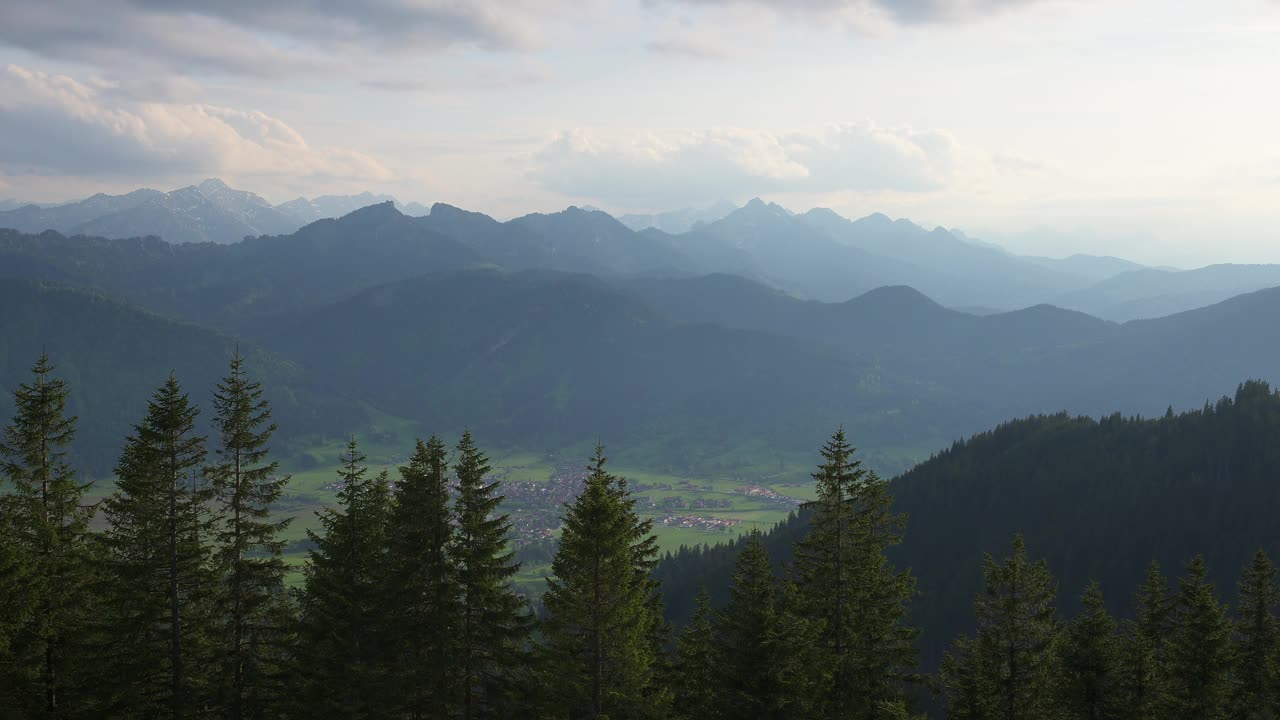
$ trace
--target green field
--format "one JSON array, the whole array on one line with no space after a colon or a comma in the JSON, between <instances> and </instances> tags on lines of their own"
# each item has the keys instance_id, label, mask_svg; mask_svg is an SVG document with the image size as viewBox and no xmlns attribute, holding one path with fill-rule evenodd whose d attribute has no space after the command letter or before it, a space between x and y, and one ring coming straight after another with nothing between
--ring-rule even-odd
<instances>
[{"instance_id":1,"label":"green field","mask_svg":"<svg viewBox=\"0 0 1280 720\"><path fill-rule=\"evenodd\" d=\"M647 448L636 448L609 463L609 470L627 479L635 496L660 502L668 498L683 498L686 507L668 510L639 506L640 515L654 519L654 531L662 552L673 552L684 546L720 544L756 528L764 532L787 517L792 508L738 492L741 487L755 485L791 498L807 501L815 496L809 473L816 458L778 457L756 446L746 451L709 459L700 465L724 470L692 475L655 467ZM308 530L317 528L316 513L334 501L340 460L346 450L346 441L335 439L286 448L280 470L291 478L276 510L276 518L293 520L282 536L288 546L285 559L295 570L288 579L290 585L300 584L307 554L305 542ZM388 472L392 481L412 450L416 436L414 424L380 413L373 427L358 437L370 473ZM541 453L514 448L489 451L494 477L505 482L521 483L550 481L558 464L575 461L573 455ZM661 519L668 515L735 520L737 524L709 529L662 524ZM531 590L540 588L551 567L543 563L522 568L516 583ZM890 448L878 453L904 462L925 455L919 448ZM97 483L90 493L91 499L105 498L113 484L107 481ZM692 508L697 500L728 500L728 507ZM590 449L583 446L580 462L585 465ZM517 509L519 504L508 502L507 510Z\"/></svg>"}]
</instances>

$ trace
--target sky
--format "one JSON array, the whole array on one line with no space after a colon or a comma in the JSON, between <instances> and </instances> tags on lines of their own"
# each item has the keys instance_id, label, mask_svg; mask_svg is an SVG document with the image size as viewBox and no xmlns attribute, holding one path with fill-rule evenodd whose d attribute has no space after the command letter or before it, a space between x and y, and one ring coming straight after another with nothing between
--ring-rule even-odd
<instances>
[{"instance_id":1,"label":"sky","mask_svg":"<svg viewBox=\"0 0 1280 720\"><path fill-rule=\"evenodd\" d=\"M0 198L49 202L146 187L168 190L214 176L275 201L368 190L428 204L441 201L503 218L585 204L616 213L657 211L761 197L798 211L822 205L852 218L876 212L959 229L1017 252L1061 256L1084 251L1185 268L1216 262L1280 262L1280 0L367 0L0 0Z\"/></svg>"}]
</instances>

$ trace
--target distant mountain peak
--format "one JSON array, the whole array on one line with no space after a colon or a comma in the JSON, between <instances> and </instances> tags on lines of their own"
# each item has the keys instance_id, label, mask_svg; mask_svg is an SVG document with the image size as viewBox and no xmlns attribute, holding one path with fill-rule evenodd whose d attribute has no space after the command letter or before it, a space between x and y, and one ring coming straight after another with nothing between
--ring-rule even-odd
<instances>
[{"instance_id":1,"label":"distant mountain peak","mask_svg":"<svg viewBox=\"0 0 1280 720\"><path fill-rule=\"evenodd\" d=\"M210 178L203 181L196 186L199 189L203 191L214 191L219 190L226 191L232 189L224 181L218 178Z\"/></svg>"},{"instance_id":2,"label":"distant mountain peak","mask_svg":"<svg viewBox=\"0 0 1280 720\"><path fill-rule=\"evenodd\" d=\"M861 229L886 230L893 227L894 221L884 213L876 212L853 221L851 223Z\"/></svg>"},{"instance_id":3,"label":"distant mountain peak","mask_svg":"<svg viewBox=\"0 0 1280 720\"><path fill-rule=\"evenodd\" d=\"M395 207L394 201L390 200L369 205L355 210L339 219L346 221L369 221L373 220L380 221L404 215Z\"/></svg>"},{"instance_id":4,"label":"distant mountain peak","mask_svg":"<svg viewBox=\"0 0 1280 720\"><path fill-rule=\"evenodd\" d=\"M810 219L831 221L838 222L846 222L848 220L830 208L822 207L815 207L801 214L802 216Z\"/></svg>"},{"instance_id":5,"label":"distant mountain peak","mask_svg":"<svg viewBox=\"0 0 1280 720\"><path fill-rule=\"evenodd\" d=\"M734 216L751 218L768 217L790 217L791 213L776 203L768 203L757 197L749 201L741 208L730 214L728 217L734 217Z\"/></svg>"},{"instance_id":6,"label":"distant mountain peak","mask_svg":"<svg viewBox=\"0 0 1280 720\"><path fill-rule=\"evenodd\" d=\"M944 310L943 306L914 288L906 285L885 285L868 291L849 301L850 304L900 307L915 307Z\"/></svg>"},{"instance_id":7,"label":"distant mountain peak","mask_svg":"<svg viewBox=\"0 0 1280 720\"><path fill-rule=\"evenodd\" d=\"M455 217L484 218L495 223L498 222L489 216L479 212L466 210L462 208L448 204L449 203L436 202L430 207L429 216L435 219Z\"/></svg>"}]
</instances>

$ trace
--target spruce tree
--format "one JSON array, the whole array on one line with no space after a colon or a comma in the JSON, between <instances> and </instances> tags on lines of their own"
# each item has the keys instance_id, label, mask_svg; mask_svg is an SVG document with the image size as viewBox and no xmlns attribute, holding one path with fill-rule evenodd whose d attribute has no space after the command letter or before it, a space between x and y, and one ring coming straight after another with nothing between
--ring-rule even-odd
<instances>
[{"instance_id":1,"label":"spruce tree","mask_svg":"<svg viewBox=\"0 0 1280 720\"><path fill-rule=\"evenodd\" d=\"M360 719L385 717L390 700L389 659L386 651L385 546L389 493L386 473L370 479L356 439L349 440L339 473L337 505L318 512L319 531L306 531L314 546L304 570L304 588L298 600L300 609L298 663L294 668L296 713L299 717L338 717Z\"/></svg>"},{"instance_id":2,"label":"spruce tree","mask_svg":"<svg viewBox=\"0 0 1280 720\"><path fill-rule=\"evenodd\" d=\"M722 716L721 687L721 669L722 655L715 641L714 612L710 605L710 597L704 588L697 597L694 614L690 622L683 630L678 638L674 671L674 706L678 717L687 720L716 720ZM745 715L726 712L727 717L749 717Z\"/></svg>"},{"instance_id":3,"label":"spruce tree","mask_svg":"<svg viewBox=\"0 0 1280 720\"><path fill-rule=\"evenodd\" d=\"M66 463L66 449L73 438L76 419L65 412L69 392L64 381L53 377L48 355L40 355L32 369L33 381L20 385L14 394L15 415L0 437L0 476L9 483L11 494L0 499L0 542L5 543L12 565L6 574L14 579L13 594L3 596L10 609L25 607L20 626L16 622L8 646L12 657L4 666L11 669L7 684L12 690L11 703L30 718L57 718L71 716L86 703L81 685L85 655L84 639L93 600L90 581L93 573L90 522L92 510L82 504L82 495L89 485L76 482L74 470ZM22 583L15 582L21 559Z\"/></svg>"},{"instance_id":4,"label":"spruce tree","mask_svg":"<svg viewBox=\"0 0 1280 720\"><path fill-rule=\"evenodd\" d=\"M1231 693L1230 676L1233 661L1232 630L1226 609L1218 600L1214 587L1207 579L1207 568L1202 556L1196 556L1187 564L1184 577L1179 579L1179 590L1172 618L1172 629L1168 645L1168 685L1162 708L1164 718L1196 718L1200 720L1219 720L1226 717Z\"/></svg>"},{"instance_id":5,"label":"spruce tree","mask_svg":"<svg viewBox=\"0 0 1280 720\"><path fill-rule=\"evenodd\" d=\"M1055 716L1054 694L1055 646L1059 629L1054 604L1056 586L1045 561L1028 562L1023 539L1019 534L1014 540L1010 557L999 563L988 555L984 562L985 589L975 601L978 629L977 637L959 640L942 675L957 717L980 717L1004 720L1041 720Z\"/></svg>"},{"instance_id":6,"label":"spruce tree","mask_svg":"<svg viewBox=\"0 0 1280 720\"><path fill-rule=\"evenodd\" d=\"M886 483L854 459L855 450L848 442L842 428L822 448L823 461L814 477L817 482L817 500L810 504L814 512L809 533L795 548L795 570L804 606L811 617L824 621L823 647L826 651L831 683L823 698L826 717L868 720L884 717L884 708L905 702L904 681L913 679L918 657L913 643L917 632L906 625L908 604L915 591L914 578L907 572L897 572L884 554L888 548L900 542L906 517L891 513L891 500Z\"/></svg>"},{"instance_id":7,"label":"spruce tree","mask_svg":"<svg viewBox=\"0 0 1280 720\"><path fill-rule=\"evenodd\" d=\"M217 462L206 470L220 515L217 527L217 567L221 584L219 599L222 610L220 699L229 720L263 718L275 714L282 701L281 675L288 616L283 580L288 568L282 557L284 542L279 538L291 520L271 520L271 507L279 498L289 478L278 475L278 462L268 462L267 443L277 427L270 422L270 409L260 384L246 377L243 358L237 351L230 362L229 374L217 384L213 399L215 428L218 436Z\"/></svg>"},{"instance_id":8,"label":"spruce tree","mask_svg":"<svg viewBox=\"0 0 1280 720\"><path fill-rule=\"evenodd\" d=\"M117 695L113 716L186 718L203 714L212 702L210 665L213 658L215 581L212 564L210 501L212 495L200 471L205 457L205 438L195 433L197 410L172 374L148 403L147 414L127 440L117 467L117 490L104 504L109 527L106 538L113 580L110 651L106 666L117 673L113 689Z\"/></svg>"},{"instance_id":9,"label":"spruce tree","mask_svg":"<svg viewBox=\"0 0 1280 720\"><path fill-rule=\"evenodd\" d=\"M655 613L653 581L648 577L657 553L649 521L639 519L624 482L607 471L603 448L598 445L582 492L565 511L559 547L543 599L548 615L545 625L545 668L557 684L550 711L553 716L624 719L652 716L660 703L654 703L657 651L653 638L661 620Z\"/></svg>"},{"instance_id":10,"label":"spruce tree","mask_svg":"<svg viewBox=\"0 0 1280 720\"><path fill-rule=\"evenodd\" d=\"M1090 585L1083 596L1081 613L1068 624L1062 640L1060 694L1064 717L1073 720L1119 720L1128 716L1123 712L1119 684L1119 652L1115 621L1106 609L1100 587L1096 582Z\"/></svg>"},{"instance_id":11,"label":"spruce tree","mask_svg":"<svg viewBox=\"0 0 1280 720\"><path fill-rule=\"evenodd\" d=\"M778 708L778 693L773 681L777 662L776 649L770 641L770 635L777 623L777 602L778 586L768 554L759 531L754 529L742 542L731 581L729 602L720 615L717 638L722 653L724 691L723 701L728 717L766 717Z\"/></svg>"},{"instance_id":12,"label":"spruce tree","mask_svg":"<svg viewBox=\"0 0 1280 720\"><path fill-rule=\"evenodd\" d=\"M766 631L767 653L771 660L768 683L770 697L761 717L768 720L786 720L818 717L824 690L830 686L830 665L824 662L826 656L821 645L821 639L825 634L825 621L806 614L800 591L795 582L789 578L781 583L775 623Z\"/></svg>"},{"instance_id":13,"label":"spruce tree","mask_svg":"<svg viewBox=\"0 0 1280 720\"><path fill-rule=\"evenodd\" d=\"M27 590L30 586L30 559L24 554L19 554L14 532L9 525L10 518L5 514L0 514L0 597L5 599L0 604L0 720L16 720L22 717L23 706L29 703L31 680L26 664L18 662L14 650L15 638L28 620L34 598Z\"/></svg>"},{"instance_id":14,"label":"spruce tree","mask_svg":"<svg viewBox=\"0 0 1280 720\"><path fill-rule=\"evenodd\" d=\"M1168 637L1171 606L1168 583L1156 562L1152 562L1147 570L1137 596L1135 618L1127 624L1121 647L1121 681L1125 716L1137 720L1152 720L1159 717L1160 708L1163 704L1165 647Z\"/></svg>"},{"instance_id":15,"label":"spruce tree","mask_svg":"<svg viewBox=\"0 0 1280 720\"><path fill-rule=\"evenodd\" d=\"M520 567L509 544L510 518L498 513L503 497L498 492L498 482L485 482L491 469L486 456L476 445L470 433L465 432L456 449L457 459L453 468L459 485L454 511L457 524L449 549L456 571L460 610L455 661L459 672L461 716L464 720L502 716L511 694L513 675L519 665L528 637L529 619L526 604L512 587L512 579Z\"/></svg>"},{"instance_id":16,"label":"spruce tree","mask_svg":"<svg viewBox=\"0 0 1280 720\"><path fill-rule=\"evenodd\" d=\"M1276 583L1276 569L1264 551L1259 550L1244 572L1239 585L1240 603L1236 625L1238 636L1238 663L1234 681L1231 716L1232 720L1275 720L1280 717L1280 625L1275 614L1280 601L1280 590Z\"/></svg>"},{"instance_id":17,"label":"spruce tree","mask_svg":"<svg viewBox=\"0 0 1280 720\"><path fill-rule=\"evenodd\" d=\"M400 477L396 483L388 531L388 599L393 610L397 712L414 720L451 717L458 711L454 662L460 613L456 574L447 551L452 531L449 503L449 471L446 446L434 435L425 444L419 440L408 463L399 469Z\"/></svg>"},{"instance_id":18,"label":"spruce tree","mask_svg":"<svg viewBox=\"0 0 1280 720\"><path fill-rule=\"evenodd\" d=\"M944 654L939 673L940 685L945 695L947 720L985 720L999 716L994 713L997 696L995 684L997 674L992 662L992 653L984 646L981 638L964 635L957 638L952 648Z\"/></svg>"}]
</instances>

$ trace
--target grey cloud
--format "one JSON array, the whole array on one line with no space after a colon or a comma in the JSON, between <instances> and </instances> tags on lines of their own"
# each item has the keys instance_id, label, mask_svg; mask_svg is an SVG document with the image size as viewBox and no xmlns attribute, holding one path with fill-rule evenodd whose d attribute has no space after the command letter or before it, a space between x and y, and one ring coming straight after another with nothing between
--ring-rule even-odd
<instances>
[{"instance_id":1,"label":"grey cloud","mask_svg":"<svg viewBox=\"0 0 1280 720\"><path fill-rule=\"evenodd\" d=\"M209 71L252 76L274 76L290 72L336 68L339 57L353 52L367 58L386 54L440 51L457 45L496 50L525 49L538 42L537 21L568 6L568 0L500 0L496 2L464 2L457 0L370 0L359 2L324 0L41 0L37 2L0 2L0 42L43 56L107 66L146 70L157 64L170 71L187 72Z\"/></svg>"},{"instance_id":2,"label":"grey cloud","mask_svg":"<svg viewBox=\"0 0 1280 720\"><path fill-rule=\"evenodd\" d=\"M650 5L666 4L713 7L758 7L772 10L784 15L805 16L822 19L846 16L862 21L869 14L878 14L902 24L922 24L948 22L973 19L1020 7L1043 3L1050 0L645 0Z\"/></svg>"},{"instance_id":3,"label":"grey cloud","mask_svg":"<svg viewBox=\"0 0 1280 720\"><path fill-rule=\"evenodd\" d=\"M316 60L301 53L271 46L252 33L211 17L146 12L121 0L45 0L41 2L0 4L0 42L42 56L86 63L102 67L122 67L133 71L152 70L156 64L171 72L211 71L265 77L285 72L315 69Z\"/></svg>"},{"instance_id":4,"label":"grey cloud","mask_svg":"<svg viewBox=\"0 0 1280 720\"><path fill-rule=\"evenodd\" d=\"M522 157L529 178L545 187L562 194L632 207L653 207L775 192L883 191L924 192L945 188L957 173L961 159L957 142L946 132L885 128L868 122L830 126L821 130L780 135L748 129L716 129L670 138L648 136L603 139L581 131L564 132L529 156Z\"/></svg>"},{"instance_id":5,"label":"grey cloud","mask_svg":"<svg viewBox=\"0 0 1280 720\"><path fill-rule=\"evenodd\" d=\"M534 2L460 2L456 0L366 0L355 2L348 0L199 0L129 0L131 5L152 12L166 13L185 12L221 19L239 26L259 28L310 41L359 42L389 42L396 45L432 49L461 44L472 44L492 49L507 49L527 46L531 40L529 30L520 22L522 11L537 7Z\"/></svg>"}]
</instances>

